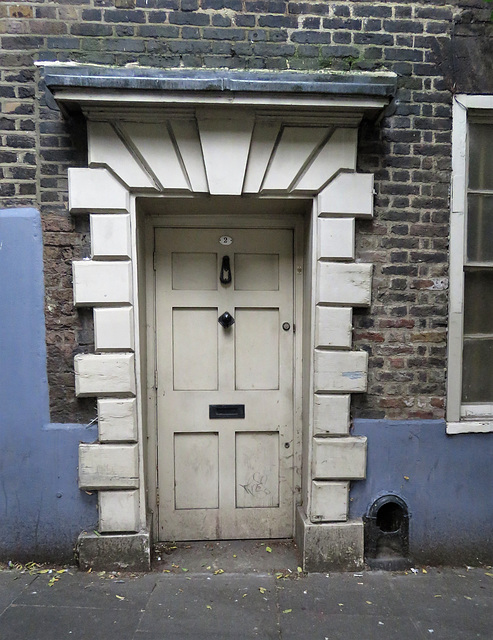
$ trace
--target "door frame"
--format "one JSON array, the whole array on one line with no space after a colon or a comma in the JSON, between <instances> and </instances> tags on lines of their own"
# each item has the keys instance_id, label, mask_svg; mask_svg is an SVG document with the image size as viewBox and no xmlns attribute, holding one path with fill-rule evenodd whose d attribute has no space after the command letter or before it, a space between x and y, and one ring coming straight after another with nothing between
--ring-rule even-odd
<instances>
[{"instance_id":1,"label":"door frame","mask_svg":"<svg viewBox=\"0 0 493 640\"><path fill-rule=\"evenodd\" d=\"M304 288L302 275L305 270L304 233L305 220L303 213L293 214L277 214L273 216L268 213L260 214L255 213L238 215L225 214L209 215L198 212L186 215L167 214L147 216L144 223L145 249L145 301L147 358L146 367L147 428L145 457L147 505L148 512L152 515L152 533L154 541L159 539L159 495L157 466L158 462L158 437L156 373L157 369L155 300L154 239L155 228L212 228L216 227L270 229L289 229L293 231L293 300L295 324L293 360L293 511L293 538L296 519L296 510L302 499L302 390L303 376L302 371L303 301ZM262 200L264 206L268 201ZM199 211L201 206L197 200Z\"/></svg>"}]
</instances>

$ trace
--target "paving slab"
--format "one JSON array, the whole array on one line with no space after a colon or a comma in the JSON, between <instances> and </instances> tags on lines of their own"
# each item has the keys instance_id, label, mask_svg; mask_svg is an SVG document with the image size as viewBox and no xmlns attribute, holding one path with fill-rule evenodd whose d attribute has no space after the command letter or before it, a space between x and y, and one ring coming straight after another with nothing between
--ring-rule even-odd
<instances>
[{"instance_id":1,"label":"paving slab","mask_svg":"<svg viewBox=\"0 0 493 640\"><path fill-rule=\"evenodd\" d=\"M68 607L12 605L0 617L0 639L6 640L132 640L142 612L136 610L103 609Z\"/></svg>"},{"instance_id":2,"label":"paving slab","mask_svg":"<svg viewBox=\"0 0 493 640\"><path fill-rule=\"evenodd\" d=\"M27 588L37 577L28 573L22 573L16 570L15 571L8 570L4 571L0 571L0 614Z\"/></svg>"},{"instance_id":3,"label":"paving slab","mask_svg":"<svg viewBox=\"0 0 493 640\"><path fill-rule=\"evenodd\" d=\"M171 575L160 579L150 598L145 612L138 627L138 632L146 632L153 637L168 637L177 640L193 638L215 638L234 639L261 638L270 639L279 637L276 581L274 577L266 575L236 575L226 574L211 576L193 574L187 577Z\"/></svg>"},{"instance_id":4,"label":"paving slab","mask_svg":"<svg viewBox=\"0 0 493 640\"><path fill-rule=\"evenodd\" d=\"M52 573L40 574L15 600L15 605L111 609L121 610L134 609L140 610L145 607L156 582L156 575L150 574L140 574L134 575L122 574L116 575L105 573L90 573L80 572L75 569L61 574ZM59 579L53 584L49 584L55 574Z\"/></svg>"}]
</instances>

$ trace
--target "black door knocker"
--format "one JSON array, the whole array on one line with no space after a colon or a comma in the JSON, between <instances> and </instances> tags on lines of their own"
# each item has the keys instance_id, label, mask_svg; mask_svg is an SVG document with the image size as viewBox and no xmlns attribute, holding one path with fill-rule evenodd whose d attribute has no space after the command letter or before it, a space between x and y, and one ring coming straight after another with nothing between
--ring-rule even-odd
<instances>
[{"instance_id":1,"label":"black door knocker","mask_svg":"<svg viewBox=\"0 0 493 640\"><path fill-rule=\"evenodd\" d=\"M229 256L224 255L222 259L222 262L220 274L220 282L223 284L227 284L231 283L232 279L231 269Z\"/></svg>"}]
</instances>

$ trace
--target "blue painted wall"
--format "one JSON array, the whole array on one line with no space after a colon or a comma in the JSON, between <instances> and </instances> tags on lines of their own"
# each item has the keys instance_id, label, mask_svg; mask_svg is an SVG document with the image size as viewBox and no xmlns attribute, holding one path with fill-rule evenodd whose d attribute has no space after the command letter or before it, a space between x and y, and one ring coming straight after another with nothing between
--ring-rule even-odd
<instances>
[{"instance_id":1,"label":"blue painted wall","mask_svg":"<svg viewBox=\"0 0 493 640\"><path fill-rule=\"evenodd\" d=\"M368 437L367 480L353 482L350 497L350 517L360 517L368 513L369 507L378 497L391 493L399 496L407 503L411 517L409 521L410 555L415 561L433 564L476 564L480 562L493 563L493 434L470 434L447 436L444 421L395 421L355 419L352 434Z\"/></svg>"},{"instance_id":2,"label":"blue painted wall","mask_svg":"<svg viewBox=\"0 0 493 640\"><path fill-rule=\"evenodd\" d=\"M77 488L78 441L94 441L97 436L95 427L88 429L83 425L50 425L46 364L42 238L39 212L32 209L0 210L0 517L0 559L70 561L77 536L82 530L95 528L97 521L96 495L90 496Z\"/></svg>"}]
</instances>

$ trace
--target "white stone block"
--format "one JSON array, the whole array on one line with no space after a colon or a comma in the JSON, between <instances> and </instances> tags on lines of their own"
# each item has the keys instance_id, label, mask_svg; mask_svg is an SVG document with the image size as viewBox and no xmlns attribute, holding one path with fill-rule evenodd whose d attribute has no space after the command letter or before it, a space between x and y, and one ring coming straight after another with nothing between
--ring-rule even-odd
<instances>
[{"instance_id":1,"label":"white stone block","mask_svg":"<svg viewBox=\"0 0 493 640\"><path fill-rule=\"evenodd\" d=\"M336 392L348 393L355 392L365 392L367 387L368 354L363 351L323 351L315 350L314 359L314 392Z\"/></svg>"},{"instance_id":2,"label":"white stone block","mask_svg":"<svg viewBox=\"0 0 493 640\"><path fill-rule=\"evenodd\" d=\"M315 523L320 522L329 522L346 521L348 512L349 482L338 482L312 481L311 506L309 517L311 522Z\"/></svg>"},{"instance_id":3,"label":"white stone block","mask_svg":"<svg viewBox=\"0 0 493 640\"><path fill-rule=\"evenodd\" d=\"M69 208L71 213L88 213L115 211L114 212L129 211L129 194L127 190L106 168L68 168Z\"/></svg>"},{"instance_id":4,"label":"white stone block","mask_svg":"<svg viewBox=\"0 0 493 640\"><path fill-rule=\"evenodd\" d=\"M137 441L138 437L137 430L137 421L136 402L135 398L116 399L112 398L100 398L98 401L98 430L100 442L133 441Z\"/></svg>"},{"instance_id":5,"label":"white stone block","mask_svg":"<svg viewBox=\"0 0 493 640\"><path fill-rule=\"evenodd\" d=\"M353 260L355 255L355 218L319 218L318 223L319 253L319 258L325 258L335 260Z\"/></svg>"},{"instance_id":6,"label":"white stone block","mask_svg":"<svg viewBox=\"0 0 493 640\"><path fill-rule=\"evenodd\" d=\"M131 247L130 218L130 214L94 214L90 216L91 240L91 254L93 258L100 259L125 258L131 258Z\"/></svg>"},{"instance_id":7,"label":"white stone block","mask_svg":"<svg viewBox=\"0 0 493 640\"><path fill-rule=\"evenodd\" d=\"M321 191L318 197L318 207L319 215L347 215L366 218L371 218L373 215L373 206L374 178L373 174L351 173L340 173L326 188Z\"/></svg>"},{"instance_id":8,"label":"white stone block","mask_svg":"<svg viewBox=\"0 0 493 640\"><path fill-rule=\"evenodd\" d=\"M316 308L315 321L315 347L327 347L350 348L352 343L352 308L344 307L327 307L318 305Z\"/></svg>"},{"instance_id":9,"label":"white stone block","mask_svg":"<svg viewBox=\"0 0 493 640\"><path fill-rule=\"evenodd\" d=\"M95 351L134 351L133 307L100 307L94 309L94 325Z\"/></svg>"},{"instance_id":10,"label":"white stone block","mask_svg":"<svg viewBox=\"0 0 493 640\"><path fill-rule=\"evenodd\" d=\"M138 463L138 449L136 444L90 444L80 443L79 448L79 488L84 489L135 489L139 486Z\"/></svg>"},{"instance_id":11,"label":"white stone block","mask_svg":"<svg viewBox=\"0 0 493 640\"><path fill-rule=\"evenodd\" d=\"M314 437L313 442L312 479L339 480L363 479L366 475L366 459L367 441L366 437L328 438L318 438Z\"/></svg>"},{"instance_id":12,"label":"white stone block","mask_svg":"<svg viewBox=\"0 0 493 640\"><path fill-rule=\"evenodd\" d=\"M198 117L198 124L210 193L214 195L241 195L247 163L253 129L253 119L250 115L244 114L239 117L222 117L218 114L214 117Z\"/></svg>"},{"instance_id":13,"label":"white stone block","mask_svg":"<svg viewBox=\"0 0 493 640\"><path fill-rule=\"evenodd\" d=\"M332 304L341 304L355 306L369 306L371 301L372 264L364 263L359 263L347 264L327 262L318 262L317 287L317 302Z\"/></svg>"},{"instance_id":14,"label":"white stone block","mask_svg":"<svg viewBox=\"0 0 493 640\"><path fill-rule=\"evenodd\" d=\"M140 527L139 516L139 493L137 490L125 491L115 490L117 491L98 491L99 520L99 531L103 533L116 532L134 532L139 531Z\"/></svg>"},{"instance_id":15,"label":"white stone block","mask_svg":"<svg viewBox=\"0 0 493 640\"><path fill-rule=\"evenodd\" d=\"M88 161L90 165L107 165L125 184L134 189L145 188L156 188L154 182L143 168L141 158L137 159L135 152L129 140L123 140L124 132L121 128L118 135L112 124L108 122L88 121Z\"/></svg>"},{"instance_id":16,"label":"white stone block","mask_svg":"<svg viewBox=\"0 0 493 640\"><path fill-rule=\"evenodd\" d=\"M323 395L315 394L313 408L313 427L315 436L335 436L348 435L350 424L350 395Z\"/></svg>"},{"instance_id":17,"label":"white stone block","mask_svg":"<svg viewBox=\"0 0 493 640\"><path fill-rule=\"evenodd\" d=\"M132 304L132 274L130 261L118 262L100 262L87 260L73 262L74 305L79 306L89 306L111 304Z\"/></svg>"},{"instance_id":18,"label":"white stone block","mask_svg":"<svg viewBox=\"0 0 493 640\"><path fill-rule=\"evenodd\" d=\"M74 360L75 374L75 385L76 395L80 397L122 395L135 395L135 385L134 358L133 354L85 354L75 356Z\"/></svg>"}]
</instances>

